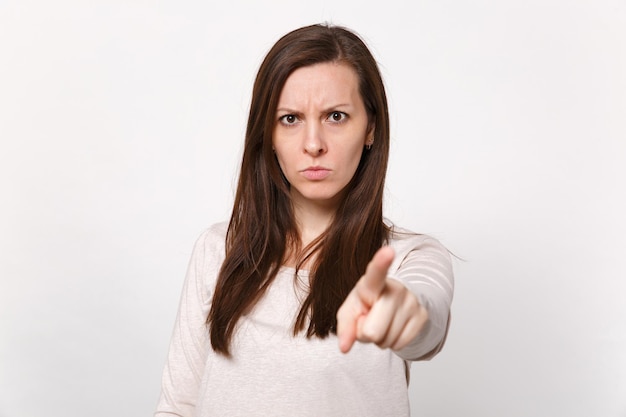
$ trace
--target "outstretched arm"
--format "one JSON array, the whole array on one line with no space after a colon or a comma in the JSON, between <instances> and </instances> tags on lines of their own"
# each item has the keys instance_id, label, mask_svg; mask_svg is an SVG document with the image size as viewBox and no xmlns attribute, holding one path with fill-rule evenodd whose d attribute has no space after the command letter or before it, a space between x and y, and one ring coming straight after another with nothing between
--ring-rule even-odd
<instances>
[{"instance_id":1,"label":"outstretched arm","mask_svg":"<svg viewBox=\"0 0 626 417\"><path fill-rule=\"evenodd\" d=\"M337 331L341 352L348 352L356 340L365 343L374 343L382 348L391 348L401 357L408 360L428 359L433 356L442 348L448 330L450 306L454 287L452 268L449 254L441 244L432 238L420 238L414 247L395 262L399 267L390 271L394 256L393 249L384 246L377 252L368 266L365 273L357 283L340 308L337 315Z\"/></svg>"}]
</instances>

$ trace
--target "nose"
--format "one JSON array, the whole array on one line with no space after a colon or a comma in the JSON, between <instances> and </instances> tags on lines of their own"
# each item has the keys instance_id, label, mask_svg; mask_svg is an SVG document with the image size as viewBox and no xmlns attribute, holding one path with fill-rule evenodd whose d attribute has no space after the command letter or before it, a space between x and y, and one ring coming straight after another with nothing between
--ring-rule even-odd
<instances>
[{"instance_id":1,"label":"nose","mask_svg":"<svg viewBox=\"0 0 626 417\"><path fill-rule=\"evenodd\" d=\"M310 155L314 156L318 156L326 152L327 149L325 141L323 137L323 130L321 125L317 123L310 123L307 127L306 131L306 135L304 145L304 152Z\"/></svg>"}]
</instances>

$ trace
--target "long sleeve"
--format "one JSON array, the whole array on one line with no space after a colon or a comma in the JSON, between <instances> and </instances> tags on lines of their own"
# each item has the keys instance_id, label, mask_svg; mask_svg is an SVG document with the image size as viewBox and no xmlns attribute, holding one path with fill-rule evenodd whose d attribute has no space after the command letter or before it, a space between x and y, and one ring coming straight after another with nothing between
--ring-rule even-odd
<instances>
[{"instance_id":1,"label":"long sleeve","mask_svg":"<svg viewBox=\"0 0 626 417\"><path fill-rule=\"evenodd\" d=\"M211 305L212 286L221 263L220 259L223 252L223 235L220 231L221 226L217 225L204 232L196 242L187 270L168 354L162 377L162 389L154 417L178 416L183 417L192 417L194 413L199 388L202 381L207 355L210 345L206 318Z\"/></svg>"},{"instance_id":2,"label":"long sleeve","mask_svg":"<svg viewBox=\"0 0 626 417\"><path fill-rule=\"evenodd\" d=\"M401 281L418 299L428 312L429 318L421 332L407 347L395 352L404 359L412 361L430 359L440 351L445 341L450 321L450 308L453 296L454 284L452 265L449 253L436 239L421 235L413 235L413 237L401 239L398 245L397 255L401 255L395 262L399 264L390 277Z\"/></svg>"}]
</instances>

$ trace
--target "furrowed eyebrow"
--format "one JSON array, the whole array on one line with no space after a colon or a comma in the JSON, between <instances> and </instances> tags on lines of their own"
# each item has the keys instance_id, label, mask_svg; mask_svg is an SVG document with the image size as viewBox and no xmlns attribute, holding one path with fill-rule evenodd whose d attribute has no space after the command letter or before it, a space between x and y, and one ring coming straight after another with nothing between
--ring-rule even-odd
<instances>
[{"instance_id":1,"label":"furrowed eyebrow","mask_svg":"<svg viewBox=\"0 0 626 417\"><path fill-rule=\"evenodd\" d=\"M277 108L276 113L280 113L297 115L301 115L302 113L298 111L287 108Z\"/></svg>"},{"instance_id":2,"label":"furrowed eyebrow","mask_svg":"<svg viewBox=\"0 0 626 417\"><path fill-rule=\"evenodd\" d=\"M332 106L331 106L321 112L326 113L331 113L334 111L342 110L343 108L345 111L345 108L350 108L350 105L346 103L347 104L339 104Z\"/></svg>"},{"instance_id":3,"label":"furrowed eyebrow","mask_svg":"<svg viewBox=\"0 0 626 417\"><path fill-rule=\"evenodd\" d=\"M330 113L334 111L336 111L343 108L351 108L350 104L346 103L342 103L337 105L329 106L321 111L323 112L321 113ZM276 112L278 113L282 113L298 115L302 115L302 112L298 111L285 107L280 107L282 108L277 108Z\"/></svg>"},{"instance_id":4,"label":"furrowed eyebrow","mask_svg":"<svg viewBox=\"0 0 626 417\"><path fill-rule=\"evenodd\" d=\"M294 112L288 109L282 108L284 109L277 109L276 115L275 117L276 123L280 123L291 126L292 124L291 122L287 123L285 123L285 118L289 117L293 117L297 120L301 120L303 119L303 115L297 112Z\"/></svg>"}]
</instances>

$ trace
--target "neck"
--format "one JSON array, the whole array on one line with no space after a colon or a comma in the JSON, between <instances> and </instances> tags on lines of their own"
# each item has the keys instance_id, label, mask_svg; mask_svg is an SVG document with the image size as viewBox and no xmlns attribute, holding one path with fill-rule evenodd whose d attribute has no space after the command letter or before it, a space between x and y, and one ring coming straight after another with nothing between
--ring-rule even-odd
<instances>
[{"instance_id":1,"label":"neck","mask_svg":"<svg viewBox=\"0 0 626 417\"><path fill-rule=\"evenodd\" d=\"M332 221L336 211L336 204L317 204L309 201L304 202L293 199L294 212L296 223L298 227L301 240L302 247L305 247L327 230Z\"/></svg>"},{"instance_id":2,"label":"neck","mask_svg":"<svg viewBox=\"0 0 626 417\"><path fill-rule=\"evenodd\" d=\"M315 204L310 201L303 202L296 198L292 199L295 219L300 239L300 247L298 252L296 247L288 248L288 253L286 261L283 265L290 266L294 266L298 262L298 258L303 254L300 252L325 232L332 222L336 209L335 205ZM305 264L300 266L305 268L309 267L315 258L315 254L305 262Z\"/></svg>"}]
</instances>

